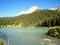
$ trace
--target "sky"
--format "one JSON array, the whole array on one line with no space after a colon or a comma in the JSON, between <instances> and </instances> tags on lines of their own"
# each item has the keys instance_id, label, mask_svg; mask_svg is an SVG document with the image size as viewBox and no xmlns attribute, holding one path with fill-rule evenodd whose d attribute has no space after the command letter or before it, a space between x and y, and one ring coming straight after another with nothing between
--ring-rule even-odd
<instances>
[{"instance_id":1,"label":"sky","mask_svg":"<svg viewBox=\"0 0 60 45\"><path fill-rule=\"evenodd\" d=\"M36 6L42 9L55 8L59 7L57 6L60 5L60 0L0 0L0 17L9 17L10 15L10 17L14 16L18 16L16 15L18 14L22 11L25 11L29 9L30 7L35 6Z\"/></svg>"}]
</instances>

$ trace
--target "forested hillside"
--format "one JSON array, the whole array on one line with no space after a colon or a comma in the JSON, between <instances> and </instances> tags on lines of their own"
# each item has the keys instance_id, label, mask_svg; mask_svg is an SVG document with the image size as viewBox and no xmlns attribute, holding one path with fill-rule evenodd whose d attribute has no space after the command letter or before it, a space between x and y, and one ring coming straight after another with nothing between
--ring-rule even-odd
<instances>
[{"instance_id":1,"label":"forested hillside","mask_svg":"<svg viewBox=\"0 0 60 45\"><path fill-rule=\"evenodd\" d=\"M59 26L60 26L60 11L56 10L50 10L46 9L44 10L37 10L30 14L22 14L18 16L12 17L8 17L0 18L0 28L8 27L12 27L10 26L15 27L43 27L41 26L46 27Z\"/></svg>"}]
</instances>

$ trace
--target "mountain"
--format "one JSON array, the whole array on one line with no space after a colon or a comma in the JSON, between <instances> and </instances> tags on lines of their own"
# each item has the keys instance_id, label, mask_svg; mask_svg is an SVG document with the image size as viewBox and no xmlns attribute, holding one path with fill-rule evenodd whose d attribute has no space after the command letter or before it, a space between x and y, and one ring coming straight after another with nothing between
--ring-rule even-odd
<instances>
[{"instance_id":1,"label":"mountain","mask_svg":"<svg viewBox=\"0 0 60 45\"><path fill-rule=\"evenodd\" d=\"M34 6L32 7L26 11L22 12L24 13L19 13L19 15L14 17L10 17L0 18L0 28L5 27L14 27L12 28L17 27L42 27L42 26L46 27L59 26L60 26L60 11L56 10L58 9L54 10L45 9L43 10L38 7Z\"/></svg>"},{"instance_id":2,"label":"mountain","mask_svg":"<svg viewBox=\"0 0 60 45\"><path fill-rule=\"evenodd\" d=\"M41 9L39 7L35 6L34 6L30 8L26 11L22 11L17 15L25 14L29 14L34 12L35 11Z\"/></svg>"},{"instance_id":3,"label":"mountain","mask_svg":"<svg viewBox=\"0 0 60 45\"><path fill-rule=\"evenodd\" d=\"M20 15L21 14L28 14L32 13L37 10L41 8L38 8L40 7L34 6L30 8L26 11L22 11L18 14Z\"/></svg>"}]
</instances>

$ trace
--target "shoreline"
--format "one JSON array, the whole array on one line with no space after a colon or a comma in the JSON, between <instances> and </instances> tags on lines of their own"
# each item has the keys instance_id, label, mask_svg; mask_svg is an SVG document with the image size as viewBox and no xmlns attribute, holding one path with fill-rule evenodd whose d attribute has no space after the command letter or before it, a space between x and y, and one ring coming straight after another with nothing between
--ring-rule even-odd
<instances>
[{"instance_id":1,"label":"shoreline","mask_svg":"<svg viewBox=\"0 0 60 45\"><path fill-rule=\"evenodd\" d=\"M60 28L60 26L56 26L50 27L42 27L44 26L40 27L21 27L18 26L14 27L0 27L1 28L50 28L48 29L55 28Z\"/></svg>"}]
</instances>

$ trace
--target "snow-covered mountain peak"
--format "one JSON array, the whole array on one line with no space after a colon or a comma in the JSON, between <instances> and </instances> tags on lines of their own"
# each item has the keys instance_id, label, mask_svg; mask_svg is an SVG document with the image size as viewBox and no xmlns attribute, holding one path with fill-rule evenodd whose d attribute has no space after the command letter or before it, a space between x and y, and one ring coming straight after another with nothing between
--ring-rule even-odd
<instances>
[{"instance_id":1,"label":"snow-covered mountain peak","mask_svg":"<svg viewBox=\"0 0 60 45\"><path fill-rule=\"evenodd\" d=\"M30 8L26 11L23 11L18 14L18 15L23 14L29 14L41 8L38 8L40 7L34 6Z\"/></svg>"}]
</instances>

